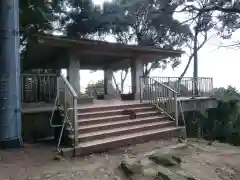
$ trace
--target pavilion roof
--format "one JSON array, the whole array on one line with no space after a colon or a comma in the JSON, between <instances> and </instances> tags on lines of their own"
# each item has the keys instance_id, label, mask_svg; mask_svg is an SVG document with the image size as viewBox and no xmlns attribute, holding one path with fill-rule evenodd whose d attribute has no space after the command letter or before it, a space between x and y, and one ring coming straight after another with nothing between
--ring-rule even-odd
<instances>
[{"instance_id":1,"label":"pavilion roof","mask_svg":"<svg viewBox=\"0 0 240 180\"><path fill-rule=\"evenodd\" d=\"M147 46L127 45L118 43L114 43L102 41L85 39L76 39L62 36L44 35L33 35L28 38L28 42L26 52L25 60L23 66L25 69L42 68L68 68L68 63L67 59L69 54L73 54L78 57L81 61L81 68L86 69L101 69L107 66L111 66L113 69L124 68L129 65L129 59L139 58L143 61L148 62L155 61L162 58L173 57L177 57L181 56L184 52L180 50L169 50L153 47Z\"/></svg>"}]
</instances>

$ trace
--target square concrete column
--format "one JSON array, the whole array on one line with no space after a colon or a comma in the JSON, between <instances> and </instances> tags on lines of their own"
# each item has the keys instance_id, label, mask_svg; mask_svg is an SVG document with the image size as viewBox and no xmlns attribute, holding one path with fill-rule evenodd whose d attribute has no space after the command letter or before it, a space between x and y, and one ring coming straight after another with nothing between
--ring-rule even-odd
<instances>
[{"instance_id":1,"label":"square concrete column","mask_svg":"<svg viewBox=\"0 0 240 180\"><path fill-rule=\"evenodd\" d=\"M131 78L132 88L132 92L135 93L135 99L138 100L140 99L140 93L143 91L141 90L140 89L140 77L143 76L144 70L144 63L143 65L142 61L138 60L132 60L131 63Z\"/></svg>"},{"instance_id":2,"label":"square concrete column","mask_svg":"<svg viewBox=\"0 0 240 180\"><path fill-rule=\"evenodd\" d=\"M67 72L67 74L69 82L78 95L80 95L80 71L79 73L80 69L80 60L78 59L74 56L70 56L69 59L69 64Z\"/></svg>"},{"instance_id":3,"label":"square concrete column","mask_svg":"<svg viewBox=\"0 0 240 180\"><path fill-rule=\"evenodd\" d=\"M113 71L109 69L105 69L104 72L104 90L105 94L109 94L113 95L115 94L115 90L113 86L112 80L113 76Z\"/></svg>"}]
</instances>

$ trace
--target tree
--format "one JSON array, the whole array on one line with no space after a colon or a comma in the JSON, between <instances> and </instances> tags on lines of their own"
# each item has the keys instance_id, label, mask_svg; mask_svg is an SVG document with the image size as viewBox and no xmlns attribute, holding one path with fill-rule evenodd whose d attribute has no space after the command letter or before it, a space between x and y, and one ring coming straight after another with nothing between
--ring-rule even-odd
<instances>
[{"instance_id":1,"label":"tree","mask_svg":"<svg viewBox=\"0 0 240 180\"><path fill-rule=\"evenodd\" d=\"M193 27L193 31L194 37L192 41L189 42L191 43L186 43L190 51L188 62L183 72L180 76L178 80L180 85L182 79L187 71L192 60L193 58L194 62L194 68L193 72L194 84L194 94L192 95L196 96L199 95L198 84L198 52L205 44L209 39L208 36L209 31L213 28L214 25L211 20L212 13L211 12L207 12L205 13L200 14L202 15L197 16L197 19L194 18L191 23ZM199 42L199 35L202 35L203 39L202 42Z\"/></svg>"},{"instance_id":2,"label":"tree","mask_svg":"<svg viewBox=\"0 0 240 180\"><path fill-rule=\"evenodd\" d=\"M20 19L19 24L20 22L20 29L21 43L22 47L26 42L25 39L26 41L27 36L38 32L44 32L53 30L53 26L52 24L58 17L53 13L57 11L57 7L60 5L56 3L52 3L50 0L47 4L46 1L37 1L21 0L20 3Z\"/></svg>"},{"instance_id":3,"label":"tree","mask_svg":"<svg viewBox=\"0 0 240 180\"><path fill-rule=\"evenodd\" d=\"M214 93L215 97L219 100L227 101L232 100L240 100L240 94L235 87L230 86L229 85L226 89L222 87L214 89Z\"/></svg>"},{"instance_id":4,"label":"tree","mask_svg":"<svg viewBox=\"0 0 240 180\"><path fill-rule=\"evenodd\" d=\"M209 13L213 14L209 20L210 21L214 24L214 28L217 33L221 38L225 39L229 39L232 35L235 32L240 29L239 23L238 23L240 19L240 2L237 0L214 0L216 1L208 0L198 0L193 3L190 4L186 3L182 9L181 8L180 12L190 13L193 17L191 18L197 19L197 17L203 15L201 14ZM239 45L239 42L235 42L234 45Z\"/></svg>"},{"instance_id":5,"label":"tree","mask_svg":"<svg viewBox=\"0 0 240 180\"><path fill-rule=\"evenodd\" d=\"M64 10L64 14L61 18L61 25L65 27L63 31L65 35L72 37L83 38L88 38L92 39L93 38L100 37L102 33L104 34L105 29L104 24L101 19L102 12L100 7L95 5L92 1L93 0L86 0L82 1L69 1L61 8ZM68 10L66 10L66 7L68 7Z\"/></svg>"},{"instance_id":6,"label":"tree","mask_svg":"<svg viewBox=\"0 0 240 180\"><path fill-rule=\"evenodd\" d=\"M178 21L173 18L174 10L182 3L176 3L174 0L167 3L159 0L155 2L151 0L136 0L132 1L128 0L117 0L103 4L103 10L94 5L91 0L84 1L75 1L75 3L70 2L67 4L69 11L64 13L62 20L62 27L65 23L64 34L75 37L100 38L106 35L110 35L115 37L117 42L126 44L130 44L134 40L138 45L153 46L159 47L167 49L172 49L180 47L191 37L191 33L187 25L181 25ZM161 67L164 68L167 64L172 62L174 67L180 63L180 60L176 58L171 58L169 59L165 59L157 60L153 63L149 63L145 65L144 75L148 75L152 69ZM123 90L124 82L130 69L123 69L121 72L121 88L119 88L115 82L117 89ZM161 7L165 7L167 11L165 12L158 9ZM153 15L149 15L150 12Z\"/></svg>"},{"instance_id":7,"label":"tree","mask_svg":"<svg viewBox=\"0 0 240 180\"><path fill-rule=\"evenodd\" d=\"M191 115L186 119L187 125L187 130L195 132L195 136L198 128L201 136L201 138L205 138L209 140L218 140L223 142L227 142L235 145L239 145L240 133L240 105L239 107L240 94L234 87L230 86L227 88L215 88L215 96L218 100L218 106L215 108L209 109L205 111L201 112L196 112L196 116L197 117L193 118L192 113L187 113L187 115Z\"/></svg>"},{"instance_id":8,"label":"tree","mask_svg":"<svg viewBox=\"0 0 240 180\"><path fill-rule=\"evenodd\" d=\"M103 18L106 23L106 25L109 29L109 33L115 36L116 40L123 43L128 44L134 41L137 45L153 46L162 48L167 49L172 49L181 47L192 36L188 25L181 24L180 22L173 18L173 15L178 6L182 5L182 2L170 1L164 1L158 0L154 1L150 0L116 0L109 3L105 3L103 6ZM156 59L156 61L152 63L146 63L145 68L144 75L148 75L152 69L156 68L165 67L167 63L172 63L173 67L177 66L180 62L178 58L171 58L167 60L165 59Z\"/></svg>"},{"instance_id":9,"label":"tree","mask_svg":"<svg viewBox=\"0 0 240 180\"><path fill-rule=\"evenodd\" d=\"M27 37L33 34L38 33L52 33L55 28L53 23L57 21L59 17L57 13L59 9L60 4L55 1L39 1L21 0L19 9L20 8L19 12L20 14L19 18L20 34L20 55L21 63L23 63L24 59L25 49L27 41Z\"/></svg>"},{"instance_id":10,"label":"tree","mask_svg":"<svg viewBox=\"0 0 240 180\"><path fill-rule=\"evenodd\" d=\"M115 75L113 73L113 77L114 83L116 87L116 89L119 94L124 92L124 85L127 77L129 73L129 69L130 70L128 67L127 69L121 70L120 71L120 88L119 86L116 79Z\"/></svg>"}]
</instances>

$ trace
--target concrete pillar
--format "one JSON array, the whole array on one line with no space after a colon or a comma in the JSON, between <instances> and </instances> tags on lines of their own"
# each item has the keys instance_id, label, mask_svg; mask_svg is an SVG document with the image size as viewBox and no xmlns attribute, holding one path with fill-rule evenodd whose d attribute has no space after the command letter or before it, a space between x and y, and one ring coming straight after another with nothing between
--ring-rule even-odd
<instances>
[{"instance_id":1,"label":"concrete pillar","mask_svg":"<svg viewBox=\"0 0 240 180\"><path fill-rule=\"evenodd\" d=\"M116 93L115 90L113 86L112 77L113 79L113 71L109 69L105 69L104 72L104 90L105 94L115 95L114 94Z\"/></svg>"},{"instance_id":2,"label":"concrete pillar","mask_svg":"<svg viewBox=\"0 0 240 180\"><path fill-rule=\"evenodd\" d=\"M80 69L80 60L78 59L74 56L70 56L69 59L69 64L67 72L67 74L69 82L78 95L80 95L80 71L79 73Z\"/></svg>"},{"instance_id":3,"label":"concrete pillar","mask_svg":"<svg viewBox=\"0 0 240 180\"><path fill-rule=\"evenodd\" d=\"M135 93L135 99L138 100L140 99L140 93L143 91L141 90L140 89L140 77L143 76L144 70L144 63L143 65L142 61L138 60L132 60L131 63L131 76L132 88L132 92Z\"/></svg>"},{"instance_id":4,"label":"concrete pillar","mask_svg":"<svg viewBox=\"0 0 240 180\"><path fill-rule=\"evenodd\" d=\"M19 50L20 46L19 41L20 41L19 32L19 1L17 0L11 1L0 1L0 19L1 23L0 30L0 43L1 41L0 50L0 59L1 63L0 70L0 148L16 148L23 147L23 144L21 134L21 100L20 93L21 95L20 86L20 67Z\"/></svg>"}]
</instances>

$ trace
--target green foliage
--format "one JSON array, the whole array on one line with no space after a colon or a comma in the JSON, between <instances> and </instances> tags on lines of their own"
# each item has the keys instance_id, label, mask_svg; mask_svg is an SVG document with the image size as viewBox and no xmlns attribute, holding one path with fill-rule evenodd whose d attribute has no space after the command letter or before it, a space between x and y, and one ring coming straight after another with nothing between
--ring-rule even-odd
<instances>
[{"instance_id":1,"label":"green foliage","mask_svg":"<svg viewBox=\"0 0 240 180\"><path fill-rule=\"evenodd\" d=\"M35 1L37 0L20 0L19 11L19 16L20 36L20 53L21 64L24 59L25 49L27 41L27 37L33 34L40 33L52 32L54 28L53 23L53 22L57 21L59 17L56 13L58 10L59 3L54 3L55 1L46 3L46 1L41 0Z\"/></svg>"},{"instance_id":2,"label":"green foliage","mask_svg":"<svg viewBox=\"0 0 240 180\"><path fill-rule=\"evenodd\" d=\"M215 97L216 97L220 100L226 101L233 100L240 100L240 95L238 91L237 91L235 87L230 86L229 85L227 89L223 88L218 88L214 90Z\"/></svg>"},{"instance_id":3,"label":"green foliage","mask_svg":"<svg viewBox=\"0 0 240 180\"><path fill-rule=\"evenodd\" d=\"M66 35L73 37L88 37L96 33L101 33L104 29L101 16L102 14L101 8L93 4L92 0L86 0L82 1L78 0L80 1L75 1L74 3L70 3L68 4L68 8L69 10L65 12L65 17L61 20L62 25L66 25L65 31Z\"/></svg>"},{"instance_id":4,"label":"green foliage","mask_svg":"<svg viewBox=\"0 0 240 180\"><path fill-rule=\"evenodd\" d=\"M20 25L21 39L21 43L24 43L25 40L28 35L39 32L42 32L53 29L52 22L56 20L57 20L57 16L54 13L57 8L58 5L50 2L46 4L46 1L37 1L21 0L20 3L20 22L19 20Z\"/></svg>"},{"instance_id":5,"label":"green foliage","mask_svg":"<svg viewBox=\"0 0 240 180\"><path fill-rule=\"evenodd\" d=\"M164 1L156 0L158 1L146 0L116 0L112 2L104 3L103 8L103 17L109 30L109 34L114 35L117 41L123 43L128 44L134 42L139 45L160 47L166 49L172 49L179 48L190 39L192 35L188 25L181 24L180 22L173 18L173 15L178 6L179 6L183 3L180 1ZM181 63L178 58L171 58L167 60L163 58L161 59L157 59L152 63L146 65L144 74L148 75L152 69L161 68L165 68L167 64L171 63L174 68Z\"/></svg>"},{"instance_id":6,"label":"green foliage","mask_svg":"<svg viewBox=\"0 0 240 180\"><path fill-rule=\"evenodd\" d=\"M212 140L219 140L224 142L228 142L235 145L240 145L240 105L239 101L240 93L233 87L229 86L227 89L223 88L219 88L215 90L215 94L218 99L218 107L214 109L210 109L204 112L195 112L196 116L192 116L192 114L188 114L187 120L188 124L188 133L195 132L198 127L197 122L200 122L201 134L204 138Z\"/></svg>"}]
</instances>

